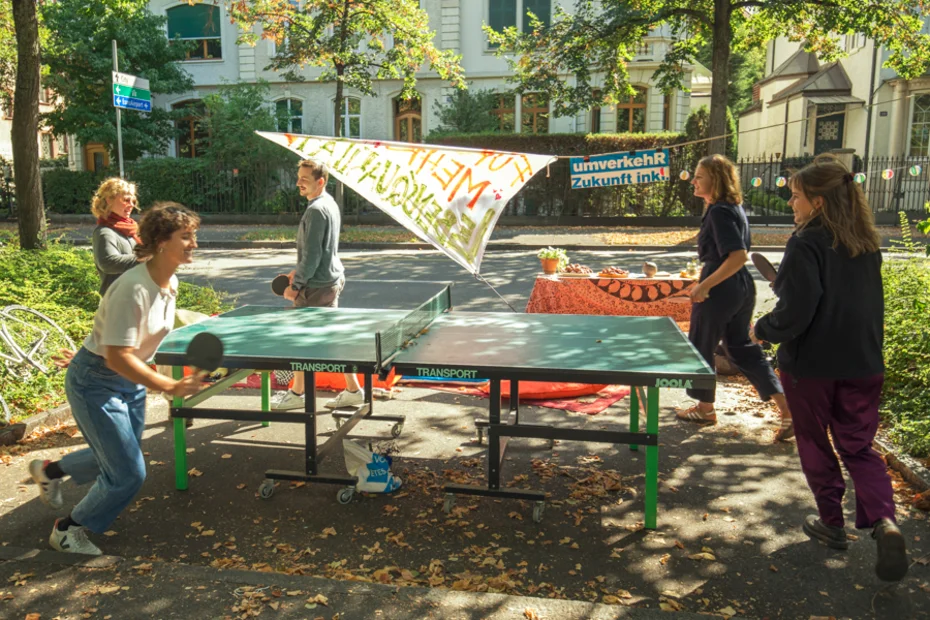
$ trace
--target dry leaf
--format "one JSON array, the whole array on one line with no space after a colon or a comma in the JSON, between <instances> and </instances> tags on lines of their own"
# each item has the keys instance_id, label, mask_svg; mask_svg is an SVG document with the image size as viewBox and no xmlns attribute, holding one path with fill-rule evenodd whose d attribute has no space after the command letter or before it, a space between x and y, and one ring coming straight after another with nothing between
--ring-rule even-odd
<instances>
[{"instance_id":1,"label":"dry leaf","mask_svg":"<svg viewBox=\"0 0 930 620\"><path fill-rule=\"evenodd\" d=\"M333 536L337 535L337 533L335 529L331 527L326 527L322 532L324 538L328 536Z\"/></svg>"},{"instance_id":2,"label":"dry leaf","mask_svg":"<svg viewBox=\"0 0 930 620\"><path fill-rule=\"evenodd\" d=\"M99 594L111 594L119 591L121 586L103 586L98 589Z\"/></svg>"},{"instance_id":3,"label":"dry leaf","mask_svg":"<svg viewBox=\"0 0 930 620\"><path fill-rule=\"evenodd\" d=\"M307 600L308 603L315 603L323 605L328 607L328 598L321 594L319 594Z\"/></svg>"},{"instance_id":4,"label":"dry leaf","mask_svg":"<svg viewBox=\"0 0 930 620\"><path fill-rule=\"evenodd\" d=\"M25 620L40 620L41 616L37 613L29 613L25 616Z\"/></svg>"},{"instance_id":5,"label":"dry leaf","mask_svg":"<svg viewBox=\"0 0 930 620\"><path fill-rule=\"evenodd\" d=\"M111 530L104 532L104 535L108 537L110 537L118 535L118 532L113 530Z\"/></svg>"},{"instance_id":6,"label":"dry leaf","mask_svg":"<svg viewBox=\"0 0 930 620\"><path fill-rule=\"evenodd\" d=\"M232 455L228 453L224 453L221 457L223 459L231 459L232 457Z\"/></svg>"},{"instance_id":7,"label":"dry leaf","mask_svg":"<svg viewBox=\"0 0 930 620\"><path fill-rule=\"evenodd\" d=\"M667 553L665 554L664 554L659 558L660 564L665 565L666 565L671 557L671 555Z\"/></svg>"},{"instance_id":8,"label":"dry leaf","mask_svg":"<svg viewBox=\"0 0 930 620\"><path fill-rule=\"evenodd\" d=\"M730 605L721 609L716 612L727 617L736 615L736 611Z\"/></svg>"},{"instance_id":9,"label":"dry leaf","mask_svg":"<svg viewBox=\"0 0 930 620\"><path fill-rule=\"evenodd\" d=\"M715 561L716 559L714 555L706 552L698 553L689 555L688 558L694 560L698 560Z\"/></svg>"},{"instance_id":10,"label":"dry leaf","mask_svg":"<svg viewBox=\"0 0 930 620\"><path fill-rule=\"evenodd\" d=\"M538 614L534 609L530 608L526 608L524 611L524 617L528 620L542 620Z\"/></svg>"}]
</instances>

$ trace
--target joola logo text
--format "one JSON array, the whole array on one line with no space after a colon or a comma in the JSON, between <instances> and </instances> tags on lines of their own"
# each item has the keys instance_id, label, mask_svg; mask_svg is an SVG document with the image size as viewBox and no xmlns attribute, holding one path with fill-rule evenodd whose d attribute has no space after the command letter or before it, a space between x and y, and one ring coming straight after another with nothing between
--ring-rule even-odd
<instances>
[{"instance_id":1,"label":"joola logo text","mask_svg":"<svg viewBox=\"0 0 930 620\"><path fill-rule=\"evenodd\" d=\"M465 379L473 379L477 378L477 370L449 369L417 368L417 374L422 377L456 378Z\"/></svg>"},{"instance_id":2,"label":"joola logo text","mask_svg":"<svg viewBox=\"0 0 930 620\"><path fill-rule=\"evenodd\" d=\"M296 371L324 372L339 373L346 373L346 365L319 363L307 363L291 362L291 370Z\"/></svg>"},{"instance_id":3,"label":"joola logo text","mask_svg":"<svg viewBox=\"0 0 930 620\"><path fill-rule=\"evenodd\" d=\"M660 379L656 379L655 387L662 387L683 388L688 389L692 388L692 383L690 380L672 379Z\"/></svg>"}]
</instances>

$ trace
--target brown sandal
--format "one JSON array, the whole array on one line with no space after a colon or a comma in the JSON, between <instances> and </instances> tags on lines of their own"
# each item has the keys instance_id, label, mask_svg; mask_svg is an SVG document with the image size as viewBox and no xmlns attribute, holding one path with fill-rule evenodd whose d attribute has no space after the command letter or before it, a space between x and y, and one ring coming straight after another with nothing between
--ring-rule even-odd
<instances>
[{"instance_id":1,"label":"brown sandal","mask_svg":"<svg viewBox=\"0 0 930 620\"><path fill-rule=\"evenodd\" d=\"M795 436L792 418L788 417L789 418L782 418L780 426L776 432L774 438L774 442L784 442Z\"/></svg>"}]
</instances>

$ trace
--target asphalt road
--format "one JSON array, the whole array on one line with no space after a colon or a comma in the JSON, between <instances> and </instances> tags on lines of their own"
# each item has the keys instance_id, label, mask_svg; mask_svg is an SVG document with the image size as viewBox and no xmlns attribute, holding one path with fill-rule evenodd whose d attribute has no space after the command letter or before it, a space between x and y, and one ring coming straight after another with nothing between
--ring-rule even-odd
<instances>
[{"instance_id":1,"label":"asphalt road","mask_svg":"<svg viewBox=\"0 0 930 620\"><path fill-rule=\"evenodd\" d=\"M428 298L446 282L454 282L453 301L458 309L470 311L508 311L507 302L518 311L523 311L540 268L535 250L486 253L481 268L481 275L490 285L483 283L438 251L395 250L371 252L349 252L340 254L346 268L347 284L339 303L344 307L406 309ZM234 250L202 249L197 252L194 264L181 270L179 277L194 284L207 285L234 295L236 305L255 305L284 306L290 304L270 292L270 282L276 275L290 271L296 263L296 252L265 249ZM570 262L587 264L593 268L614 265L636 272L646 260L655 262L660 270L679 271L695 254L691 251L587 251L570 253ZM767 311L774 303L774 297L768 285L750 264L757 286L757 313ZM766 256L775 263L781 259L781 253L770 253Z\"/></svg>"}]
</instances>

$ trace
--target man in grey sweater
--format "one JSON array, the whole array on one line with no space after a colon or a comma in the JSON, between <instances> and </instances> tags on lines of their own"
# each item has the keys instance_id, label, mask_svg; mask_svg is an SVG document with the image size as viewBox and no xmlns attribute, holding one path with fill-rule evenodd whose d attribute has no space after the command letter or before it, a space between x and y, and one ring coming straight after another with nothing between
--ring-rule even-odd
<instances>
[{"instance_id":1,"label":"man in grey sweater","mask_svg":"<svg viewBox=\"0 0 930 620\"><path fill-rule=\"evenodd\" d=\"M299 165L297 185L301 195L309 201L298 227L297 242L298 263L296 269L288 274L292 285L284 293L285 298L294 302L296 307L337 307L339 296L345 284L344 269L338 255L338 247L341 219L339 208L333 199L325 190L329 174L326 166L313 160L304 160ZM362 405L364 396L355 374L345 374L347 389L325 403L325 407L332 409ZM285 392L271 404L273 410L282 410L304 408L304 372L296 372L292 389Z\"/></svg>"}]
</instances>

